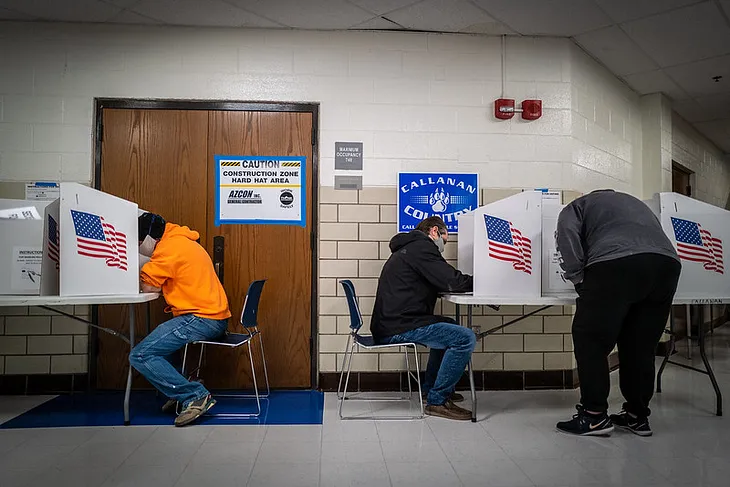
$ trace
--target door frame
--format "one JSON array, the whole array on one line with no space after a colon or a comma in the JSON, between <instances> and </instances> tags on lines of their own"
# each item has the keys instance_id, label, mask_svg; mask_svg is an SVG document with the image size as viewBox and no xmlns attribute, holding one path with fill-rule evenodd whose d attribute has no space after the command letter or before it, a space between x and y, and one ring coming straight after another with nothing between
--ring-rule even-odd
<instances>
[{"instance_id":1,"label":"door frame","mask_svg":"<svg viewBox=\"0 0 730 487\"><path fill-rule=\"evenodd\" d=\"M265 112L285 112L308 113L312 114L312 158L311 165L313 183L310 210L312 217L312 226L310 230L311 266L311 298L310 377L311 389L319 388L318 377L318 286L319 282L318 269L318 249L319 151L319 103L213 100L149 99L125 98L106 98L94 97L93 141L94 145L94 188L98 190L101 185L101 172L102 162L101 158L103 135L103 109L162 110L246 111ZM88 371L89 389L95 388L96 381L98 350L98 330L92 327L89 343L89 352ZM98 308L95 304L90 311L93 324L98 324Z\"/></svg>"}]
</instances>

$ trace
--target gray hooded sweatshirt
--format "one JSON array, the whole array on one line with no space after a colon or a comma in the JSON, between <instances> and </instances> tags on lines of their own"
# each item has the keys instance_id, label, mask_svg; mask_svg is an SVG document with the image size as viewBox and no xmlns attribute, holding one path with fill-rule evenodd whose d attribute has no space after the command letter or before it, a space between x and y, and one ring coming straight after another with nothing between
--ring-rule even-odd
<instances>
[{"instance_id":1,"label":"gray hooded sweatshirt","mask_svg":"<svg viewBox=\"0 0 730 487\"><path fill-rule=\"evenodd\" d=\"M650 253L664 255L680 261L671 242L664 232L659 221L650 208L642 201L630 195L610 190L597 190L577 199L566 206L559 215L555 238L558 251L561 257L561 266L565 274L565 278L578 285L583 279L584 269L593 264L638 254Z\"/></svg>"}]
</instances>

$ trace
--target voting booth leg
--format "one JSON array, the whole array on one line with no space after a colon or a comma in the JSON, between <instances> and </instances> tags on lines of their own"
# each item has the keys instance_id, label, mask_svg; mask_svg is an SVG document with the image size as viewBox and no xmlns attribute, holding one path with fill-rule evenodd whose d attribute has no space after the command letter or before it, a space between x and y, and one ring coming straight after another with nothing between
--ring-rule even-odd
<instances>
[{"instance_id":1,"label":"voting booth leg","mask_svg":"<svg viewBox=\"0 0 730 487\"><path fill-rule=\"evenodd\" d=\"M713 370L706 355L705 340L704 314L703 313L699 322L698 335L700 355L705 366L706 373L710 378L712 385L716 395L716 416L722 416L722 395ZM710 304L710 326L712 326L713 315L712 306Z\"/></svg>"},{"instance_id":2,"label":"voting booth leg","mask_svg":"<svg viewBox=\"0 0 730 487\"><path fill-rule=\"evenodd\" d=\"M130 414L129 409L132 381L132 367L130 363L128 370L128 374L123 406L124 410L124 425L126 426L130 425ZM130 354L135 344L135 308L134 304L128 304L129 322L129 330Z\"/></svg>"},{"instance_id":3,"label":"voting booth leg","mask_svg":"<svg viewBox=\"0 0 730 487\"><path fill-rule=\"evenodd\" d=\"M472 416L471 421L475 423L477 420L477 400L476 396L474 376L473 365L473 360L471 356L468 363L468 367L470 386L470 390L472 402ZM468 328L473 331L473 306L468 304L467 309L467 316Z\"/></svg>"}]
</instances>

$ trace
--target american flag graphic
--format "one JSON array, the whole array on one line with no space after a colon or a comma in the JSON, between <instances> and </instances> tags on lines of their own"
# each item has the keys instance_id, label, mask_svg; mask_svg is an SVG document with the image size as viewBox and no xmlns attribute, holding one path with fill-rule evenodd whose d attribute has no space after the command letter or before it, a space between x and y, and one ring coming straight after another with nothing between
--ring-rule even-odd
<instances>
[{"instance_id":1,"label":"american flag graphic","mask_svg":"<svg viewBox=\"0 0 730 487\"><path fill-rule=\"evenodd\" d=\"M489 247L489 256L495 259L512 263L515 270L531 274L531 256L532 252L531 241L528 237L523 236L521 232L513 227L512 223L506 220L488 215L484 215Z\"/></svg>"},{"instance_id":2,"label":"american flag graphic","mask_svg":"<svg viewBox=\"0 0 730 487\"><path fill-rule=\"evenodd\" d=\"M79 255L95 258L101 258L105 260L107 266L127 271L127 246L125 233L116 231L115 227L105 221L103 217L80 211L71 210L72 217L77 238L77 249Z\"/></svg>"},{"instance_id":3,"label":"american flag graphic","mask_svg":"<svg viewBox=\"0 0 730 487\"><path fill-rule=\"evenodd\" d=\"M48 215L48 236L47 249L49 258L54 262L57 270L59 269L59 234L58 225L54 218L50 215Z\"/></svg>"},{"instance_id":4,"label":"american flag graphic","mask_svg":"<svg viewBox=\"0 0 730 487\"><path fill-rule=\"evenodd\" d=\"M702 228L699 223L687 220L671 217L671 220L677 244L677 249L679 257L684 260L702 263L705 270L724 274L723 248L721 239L712 237L710 232Z\"/></svg>"}]
</instances>

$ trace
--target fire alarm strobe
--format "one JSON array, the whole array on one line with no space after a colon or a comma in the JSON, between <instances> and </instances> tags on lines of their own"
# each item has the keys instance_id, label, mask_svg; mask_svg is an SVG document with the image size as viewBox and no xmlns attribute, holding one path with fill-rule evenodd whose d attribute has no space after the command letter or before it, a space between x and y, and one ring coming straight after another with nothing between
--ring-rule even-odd
<instances>
[{"instance_id":1,"label":"fire alarm strobe","mask_svg":"<svg viewBox=\"0 0 730 487\"><path fill-rule=\"evenodd\" d=\"M515 99L507 99L501 98L496 100L494 105L495 111L495 118L505 120L510 119L514 116L515 110Z\"/></svg>"},{"instance_id":2,"label":"fire alarm strobe","mask_svg":"<svg viewBox=\"0 0 730 487\"><path fill-rule=\"evenodd\" d=\"M542 114L542 104L541 100L524 100L521 105L522 109L522 118L526 120L535 120L540 118Z\"/></svg>"}]
</instances>

